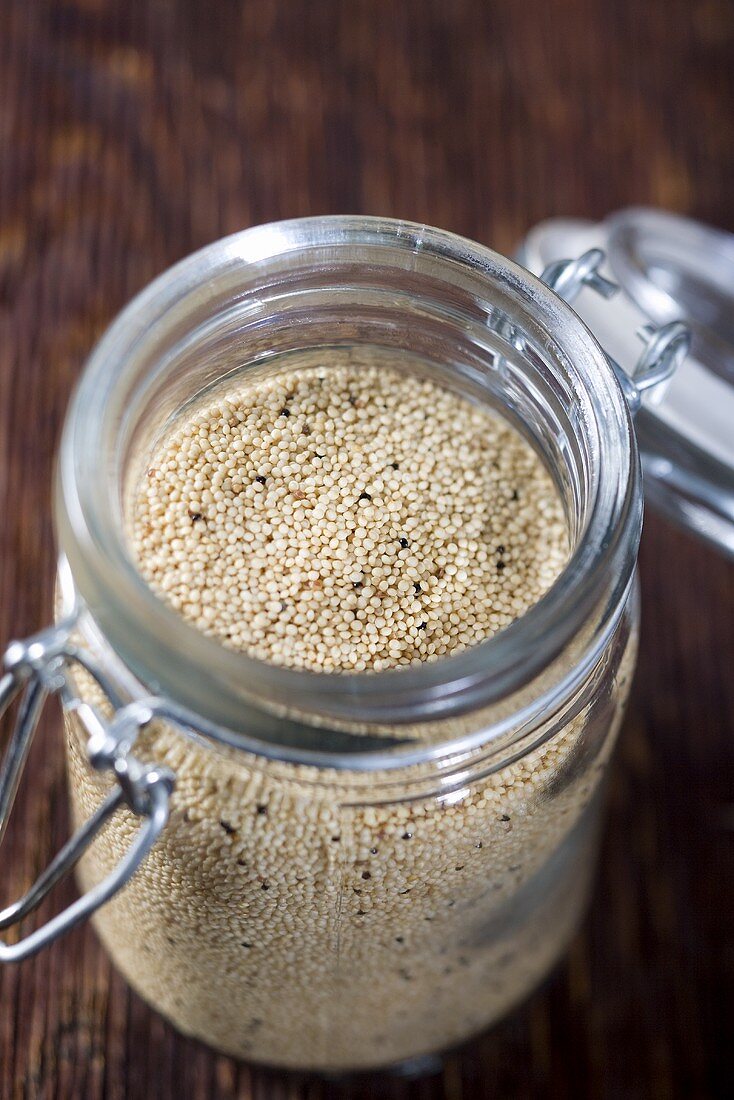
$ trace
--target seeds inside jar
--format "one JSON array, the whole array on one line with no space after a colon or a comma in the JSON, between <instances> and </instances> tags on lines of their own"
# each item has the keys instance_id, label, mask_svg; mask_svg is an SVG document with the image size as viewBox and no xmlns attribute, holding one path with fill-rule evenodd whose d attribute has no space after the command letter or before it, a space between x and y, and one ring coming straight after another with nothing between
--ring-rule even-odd
<instances>
[{"instance_id":1,"label":"seeds inside jar","mask_svg":"<svg viewBox=\"0 0 734 1100\"><path fill-rule=\"evenodd\" d=\"M139 566L152 588L185 618L224 645L274 663L323 672L379 670L436 659L491 637L536 603L560 572L567 552L567 534L559 496L540 458L514 428L487 410L425 377L359 363L292 371L220 394L184 418L156 449L137 495L133 541Z\"/></svg>"},{"instance_id":2,"label":"seeds inside jar","mask_svg":"<svg viewBox=\"0 0 734 1100\"><path fill-rule=\"evenodd\" d=\"M386 771L335 771L279 762L199 740L159 723L141 733L137 752L172 768L177 777L169 826L130 885L95 920L116 963L133 985L184 1031L239 1057L298 1068L339 1070L386 1065L451 1046L493 1022L532 987L560 954L583 908L601 777L625 699L634 646L622 631L611 659L610 687L601 701L574 698L510 758L496 761L487 745L445 768L431 761ZM324 672L376 671L437 659L477 644L507 626L542 596L564 566L569 543L559 495L541 460L513 427L477 404L376 354L333 350L301 355L302 367L214 391L185 412L147 457L131 511L131 539L140 570L155 591L193 625L227 646L273 663ZM87 819L105 794L103 781L87 767L81 730L72 714L66 721L76 822ZM89 888L121 860L137 823L116 817L81 864L82 883ZM452 720L432 723L445 741L466 731ZM97 685L84 680L84 697L102 706Z\"/></svg>"}]
</instances>

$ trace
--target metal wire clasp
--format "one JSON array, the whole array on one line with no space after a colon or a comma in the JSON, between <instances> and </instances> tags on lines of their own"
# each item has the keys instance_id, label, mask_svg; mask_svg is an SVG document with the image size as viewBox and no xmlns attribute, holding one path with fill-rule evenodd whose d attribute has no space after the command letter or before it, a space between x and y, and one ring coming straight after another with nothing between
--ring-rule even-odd
<instances>
[{"instance_id":1,"label":"metal wire clasp","mask_svg":"<svg viewBox=\"0 0 734 1100\"><path fill-rule=\"evenodd\" d=\"M149 853L167 823L174 775L167 769L141 762L131 752L139 732L156 716L156 699L124 705L104 674L89 655L72 644L73 617L22 642L11 642L4 657L5 672L0 682L0 719L19 696L15 722L0 768L0 846L5 833L23 771L45 701L50 694L58 694L67 709L75 711L89 733L87 751L92 768L113 774L117 784L91 817L61 849L24 897L0 912L0 931L18 923L38 906L55 885L67 875L111 816L125 804L143 823L119 864L104 880L47 923L11 946L0 941L0 963L16 962L28 958L100 908L127 883ZM77 663L96 679L116 710L110 722L103 719L95 708L79 700L70 681L70 670Z\"/></svg>"},{"instance_id":2,"label":"metal wire clasp","mask_svg":"<svg viewBox=\"0 0 734 1100\"><path fill-rule=\"evenodd\" d=\"M659 327L647 324L636 333L644 341L645 346L631 374L626 371L605 351L633 414L640 408L642 392L660 384L672 376L690 349L691 333L681 321L673 321ZM569 304L573 303L583 288L588 287L608 300L620 290L619 285L600 273L600 269L606 258L603 249L593 248L574 259L554 261L544 269L540 279Z\"/></svg>"}]
</instances>

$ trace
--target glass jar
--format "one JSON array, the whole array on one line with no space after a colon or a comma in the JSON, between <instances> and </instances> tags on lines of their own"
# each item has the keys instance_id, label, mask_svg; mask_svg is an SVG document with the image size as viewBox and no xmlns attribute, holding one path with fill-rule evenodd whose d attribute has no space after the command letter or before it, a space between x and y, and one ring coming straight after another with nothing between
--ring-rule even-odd
<instances>
[{"instance_id":1,"label":"glass jar","mask_svg":"<svg viewBox=\"0 0 734 1100\"><path fill-rule=\"evenodd\" d=\"M23 919L77 859L83 894L71 908L12 945L0 944L0 961L18 962L90 914L113 960L135 989L183 1031L235 1056L282 1066L333 1071L392 1065L449 1048L494 1022L536 985L562 953L585 907L593 864L604 780L634 666L638 612L634 574L642 514L639 461L630 412L643 388L666 376L685 350L685 335L674 324L653 336L634 384L608 357L565 300L585 285L607 293L598 253L548 269L544 281L479 245L427 227L374 218L337 217L300 220L247 231L208 247L162 275L118 317L89 360L67 417L58 467L56 518L60 555L57 626L8 649L0 704L21 695L0 791L0 831L5 824L39 711L48 693L59 692L64 708L72 809L77 832L25 898L0 914L0 928ZM276 667L228 650L187 624L154 595L136 570L124 528L129 502L155 440L184 406L235 371L266 376L288 351L364 345L386 348L478 403L500 410L529 439L553 475L565 508L572 550L563 572L536 606L495 637L436 663L370 674L323 674Z\"/></svg>"}]
</instances>

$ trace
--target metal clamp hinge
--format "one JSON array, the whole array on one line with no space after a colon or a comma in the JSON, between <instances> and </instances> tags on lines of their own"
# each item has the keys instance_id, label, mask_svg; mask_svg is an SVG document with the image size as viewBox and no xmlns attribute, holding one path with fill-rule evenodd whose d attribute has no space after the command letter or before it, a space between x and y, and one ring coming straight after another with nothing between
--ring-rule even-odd
<instances>
[{"instance_id":1,"label":"metal clamp hinge","mask_svg":"<svg viewBox=\"0 0 734 1100\"><path fill-rule=\"evenodd\" d=\"M609 353L605 352L633 414L640 408L642 393L662 383L672 376L688 353L692 334L681 321L674 321L658 327L646 323L636 332L645 345L631 374L624 370ZM619 285L601 274L600 269L606 258L602 249L593 248L574 259L556 261L545 268L540 279L569 304L573 302L586 286L608 300L620 290Z\"/></svg>"},{"instance_id":2,"label":"metal clamp hinge","mask_svg":"<svg viewBox=\"0 0 734 1100\"><path fill-rule=\"evenodd\" d=\"M156 699L124 705L114 688L90 656L72 644L73 618L45 630L25 641L10 643L4 657L5 672L0 682L0 719L19 696L15 721L0 769L0 845L5 833L23 771L43 707L49 695L58 694L67 709L75 712L89 734L87 749L90 765L98 771L111 773L117 783L92 816L62 848L22 899L0 911L0 930L14 926L37 908L57 883L67 875L116 811L125 805L143 821L130 846L114 870L104 880L55 917L11 946L0 941L0 963L23 961L93 914L127 883L149 853L167 823L174 775L167 769L141 762L131 752L140 731L156 716ZM70 670L75 664L84 668L99 684L116 710L112 719L107 722L93 706L79 701L70 679Z\"/></svg>"}]
</instances>

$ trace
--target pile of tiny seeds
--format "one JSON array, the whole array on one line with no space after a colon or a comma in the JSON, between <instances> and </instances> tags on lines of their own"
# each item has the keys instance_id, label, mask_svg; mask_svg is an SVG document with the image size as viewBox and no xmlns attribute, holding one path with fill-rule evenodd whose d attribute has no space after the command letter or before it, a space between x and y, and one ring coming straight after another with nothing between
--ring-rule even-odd
<instances>
[{"instance_id":1,"label":"pile of tiny seeds","mask_svg":"<svg viewBox=\"0 0 734 1100\"><path fill-rule=\"evenodd\" d=\"M569 547L559 494L538 457L516 430L483 408L425 378L393 368L348 364L291 371L237 387L188 412L156 448L135 499L132 538L139 568L153 589L187 620L228 647L277 664L326 672L375 670L431 660L480 642L510 624L540 598L563 568Z\"/></svg>"}]
</instances>

